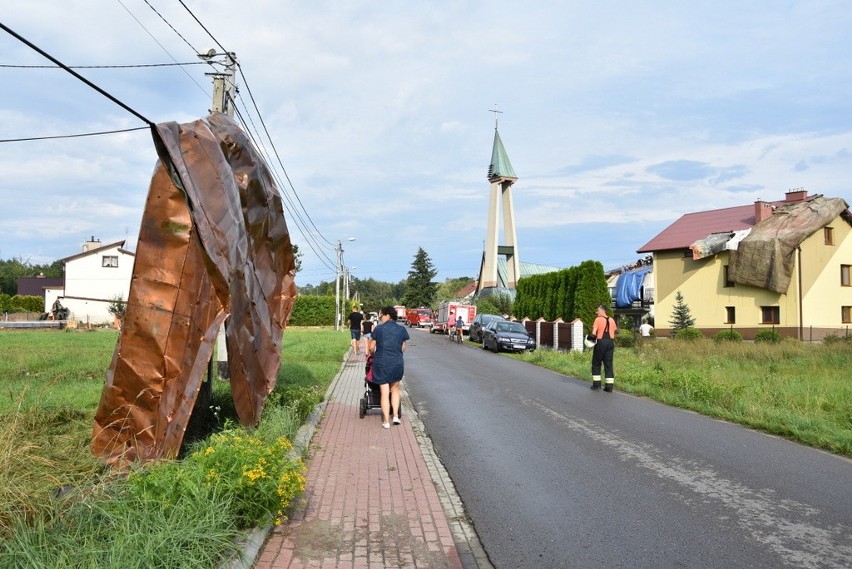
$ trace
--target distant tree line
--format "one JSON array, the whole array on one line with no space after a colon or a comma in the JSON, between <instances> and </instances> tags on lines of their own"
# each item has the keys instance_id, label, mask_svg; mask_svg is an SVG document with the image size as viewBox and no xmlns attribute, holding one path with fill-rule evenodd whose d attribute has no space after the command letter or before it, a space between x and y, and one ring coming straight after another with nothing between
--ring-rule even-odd
<instances>
[{"instance_id":1,"label":"distant tree line","mask_svg":"<svg viewBox=\"0 0 852 569\"><path fill-rule=\"evenodd\" d=\"M17 295L17 283L19 278L24 277L35 277L41 274L48 278L61 278L63 275L63 264L59 261L55 261L50 264L33 264L20 258L14 258L6 260L0 260L0 293L12 296Z\"/></svg>"}]
</instances>

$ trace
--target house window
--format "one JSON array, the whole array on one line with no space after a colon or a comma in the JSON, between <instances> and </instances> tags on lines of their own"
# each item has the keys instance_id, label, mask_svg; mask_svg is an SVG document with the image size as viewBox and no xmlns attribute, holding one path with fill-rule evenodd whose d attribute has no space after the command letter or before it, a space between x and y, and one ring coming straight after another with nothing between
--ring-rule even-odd
<instances>
[{"instance_id":1,"label":"house window","mask_svg":"<svg viewBox=\"0 0 852 569\"><path fill-rule=\"evenodd\" d=\"M761 324L780 324L780 307L776 306L761 306Z\"/></svg>"},{"instance_id":2,"label":"house window","mask_svg":"<svg viewBox=\"0 0 852 569\"><path fill-rule=\"evenodd\" d=\"M736 314L735 307L731 306L726 306L726 319L725 324L732 324L736 323Z\"/></svg>"},{"instance_id":3,"label":"house window","mask_svg":"<svg viewBox=\"0 0 852 569\"><path fill-rule=\"evenodd\" d=\"M729 265L724 265L723 271L724 273L724 284L723 286L727 288L735 286L735 282L729 278Z\"/></svg>"},{"instance_id":4,"label":"house window","mask_svg":"<svg viewBox=\"0 0 852 569\"><path fill-rule=\"evenodd\" d=\"M824 237L825 245L834 245L833 234L833 228L829 227L824 227Z\"/></svg>"},{"instance_id":5,"label":"house window","mask_svg":"<svg viewBox=\"0 0 852 569\"><path fill-rule=\"evenodd\" d=\"M118 256L102 256L102 267L118 268Z\"/></svg>"},{"instance_id":6,"label":"house window","mask_svg":"<svg viewBox=\"0 0 852 569\"><path fill-rule=\"evenodd\" d=\"M850 278L850 273L852 273L852 266L848 265L841 265L841 286L852 286L852 278Z\"/></svg>"},{"instance_id":7,"label":"house window","mask_svg":"<svg viewBox=\"0 0 852 569\"><path fill-rule=\"evenodd\" d=\"M852 323L852 306L842 306L841 309L842 323Z\"/></svg>"}]
</instances>

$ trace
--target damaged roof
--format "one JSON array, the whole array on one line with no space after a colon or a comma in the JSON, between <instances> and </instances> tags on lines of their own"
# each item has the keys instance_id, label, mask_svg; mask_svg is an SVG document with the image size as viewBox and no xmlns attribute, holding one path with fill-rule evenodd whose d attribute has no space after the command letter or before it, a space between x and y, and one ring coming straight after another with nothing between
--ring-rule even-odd
<instances>
[{"instance_id":1,"label":"damaged roof","mask_svg":"<svg viewBox=\"0 0 852 569\"><path fill-rule=\"evenodd\" d=\"M687 249L695 242L706 238L710 235L716 233L730 233L751 228L755 223L755 209L753 204L685 214L636 251L642 253L683 249ZM783 205L784 201L770 202L775 207Z\"/></svg>"}]
</instances>

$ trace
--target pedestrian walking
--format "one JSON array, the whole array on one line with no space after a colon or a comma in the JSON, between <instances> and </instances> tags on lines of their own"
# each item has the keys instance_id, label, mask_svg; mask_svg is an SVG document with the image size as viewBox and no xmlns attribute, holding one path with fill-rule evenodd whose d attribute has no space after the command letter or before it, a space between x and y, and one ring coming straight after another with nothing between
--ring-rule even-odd
<instances>
[{"instance_id":1,"label":"pedestrian walking","mask_svg":"<svg viewBox=\"0 0 852 569\"><path fill-rule=\"evenodd\" d=\"M347 317L347 321L349 322L349 326L351 339L351 351L356 355L359 351L359 344L361 337L361 325L363 318L363 314L359 311L357 306L353 305L351 312Z\"/></svg>"},{"instance_id":2,"label":"pedestrian walking","mask_svg":"<svg viewBox=\"0 0 852 569\"><path fill-rule=\"evenodd\" d=\"M592 334L597 340L593 349L592 362L592 390L601 390L601 368L603 363L605 374L604 392L612 392L614 385L614 369L613 365L614 343L617 327L614 319L609 317L605 306L601 305L597 308L597 314L592 329Z\"/></svg>"},{"instance_id":3,"label":"pedestrian walking","mask_svg":"<svg viewBox=\"0 0 852 569\"><path fill-rule=\"evenodd\" d=\"M407 347L410 337L407 329L396 322L396 311L393 306L382 307L379 318L380 323L373 331L367 352L374 355L372 369L373 381L379 385L381 397L380 402L382 413L382 428L389 429L391 422L398 426L401 422L399 416L400 394L400 383L404 374L404 365L403 354Z\"/></svg>"},{"instance_id":4,"label":"pedestrian walking","mask_svg":"<svg viewBox=\"0 0 852 569\"><path fill-rule=\"evenodd\" d=\"M372 331L375 323L373 322L369 313L365 313L362 325L362 336L364 348L365 353L369 355L368 349L370 340L372 336Z\"/></svg>"},{"instance_id":5,"label":"pedestrian walking","mask_svg":"<svg viewBox=\"0 0 852 569\"><path fill-rule=\"evenodd\" d=\"M651 338L651 332L653 328L647 320L643 320L639 328L640 333L643 338Z\"/></svg>"}]
</instances>

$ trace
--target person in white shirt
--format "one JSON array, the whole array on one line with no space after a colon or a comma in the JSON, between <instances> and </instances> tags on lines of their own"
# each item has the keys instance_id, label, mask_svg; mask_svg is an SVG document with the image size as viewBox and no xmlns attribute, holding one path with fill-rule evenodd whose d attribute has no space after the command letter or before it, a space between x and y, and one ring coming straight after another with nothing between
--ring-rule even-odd
<instances>
[{"instance_id":1,"label":"person in white shirt","mask_svg":"<svg viewBox=\"0 0 852 569\"><path fill-rule=\"evenodd\" d=\"M648 322L647 320L643 320L643 321L639 328L640 333L642 337L647 338L651 337L651 332L653 328Z\"/></svg>"}]
</instances>

